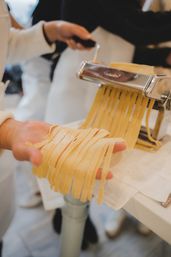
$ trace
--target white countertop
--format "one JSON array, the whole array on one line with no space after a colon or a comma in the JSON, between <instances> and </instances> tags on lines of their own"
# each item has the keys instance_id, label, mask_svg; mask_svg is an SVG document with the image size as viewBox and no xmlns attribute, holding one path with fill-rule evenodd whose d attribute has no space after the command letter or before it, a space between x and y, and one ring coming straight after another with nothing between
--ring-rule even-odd
<instances>
[{"instance_id":1,"label":"white countertop","mask_svg":"<svg viewBox=\"0 0 171 257\"><path fill-rule=\"evenodd\" d=\"M171 244L171 206L165 208L155 201L154 201L140 193L139 193L131 199L125 206L124 208L125 210L136 218L163 239L170 244Z\"/></svg>"}]
</instances>

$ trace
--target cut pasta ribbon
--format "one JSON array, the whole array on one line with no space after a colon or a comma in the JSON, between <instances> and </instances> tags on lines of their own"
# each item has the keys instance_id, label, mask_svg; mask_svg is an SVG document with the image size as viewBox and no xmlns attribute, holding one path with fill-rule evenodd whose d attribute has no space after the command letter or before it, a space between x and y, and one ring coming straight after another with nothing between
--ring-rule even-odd
<instances>
[{"instance_id":1,"label":"cut pasta ribbon","mask_svg":"<svg viewBox=\"0 0 171 257\"><path fill-rule=\"evenodd\" d=\"M155 102L147 98L137 91L130 91L122 88L116 84L116 88L110 85L104 85L100 87L97 93L93 104L86 119L79 129L74 129L57 126L52 127L47 139L34 146L40 149L43 155L43 162L41 166L34 169L34 173L41 178L47 178L53 190L60 192L65 195L70 194L74 197L84 202L91 200L96 180L96 175L98 168L102 168L101 179L98 184L98 194L97 199L100 204L103 201L104 191L107 175L110 169L110 165L114 146L118 140L117 138L122 138L126 141L128 148L135 148L140 130L143 117L146 112L146 126L149 143L139 140L138 143L139 147L147 149L155 149L159 147L159 142L152 138L148 124L151 111ZM148 74L154 74L153 67L129 64L114 64L111 66L132 72L138 72Z\"/></svg>"},{"instance_id":2,"label":"cut pasta ribbon","mask_svg":"<svg viewBox=\"0 0 171 257\"><path fill-rule=\"evenodd\" d=\"M43 162L38 168L34 168L34 173L41 178L47 178L53 190L66 194L72 194L77 199L83 201L91 200L92 196L98 168L101 167L101 178L99 182L99 188L98 203L102 202L104 193L104 187L110 167L111 159L116 142L121 141L121 139L114 139L109 137L109 133L107 130L94 128L86 129L73 129L56 126L51 129L51 132L46 140L40 144L35 145L40 149L43 155Z\"/></svg>"}]
</instances>

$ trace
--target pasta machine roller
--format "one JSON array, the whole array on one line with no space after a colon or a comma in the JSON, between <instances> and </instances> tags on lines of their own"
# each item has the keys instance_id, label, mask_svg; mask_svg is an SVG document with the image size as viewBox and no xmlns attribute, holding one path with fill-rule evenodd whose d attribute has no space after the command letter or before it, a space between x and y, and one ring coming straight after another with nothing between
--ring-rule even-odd
<instances>
[{"instance_id":1,"label":"pasta machine roller","mask_svg":"<svg viewBox=\"0 0 171 257\"><path fill-rule=\"evenodd\" d=\"M160 75L149 75L137 73L130 72L123 70L104 65L90 61L83 61L79 70L77 74L80 79L86 80L101 85L105 84L109 84L114 86L128 88L126 89L133 90L131 89L137 90L142 93L146 97L155 99L155 103L154 108L157 112L155 119L155 122L153 122L153 129L151 129L152 135L155 139L162 139L166 135L166 131L168 122L168 115L170 114L171 106L171 77L162 74ZM141 136L144 137L145 130L142 125Z\"/></svg>"}]
</instances>

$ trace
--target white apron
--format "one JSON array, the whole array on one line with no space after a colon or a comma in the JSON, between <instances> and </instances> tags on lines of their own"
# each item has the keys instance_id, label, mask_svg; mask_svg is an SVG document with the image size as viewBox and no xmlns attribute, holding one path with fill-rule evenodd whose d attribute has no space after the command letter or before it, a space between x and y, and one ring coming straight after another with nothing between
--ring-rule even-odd
<instances>
[{"instance_id":1,"label":"white apron","mask_svg":"<svg viewBox=\"0 0 171 257\"><path fill-rule=\"evenodd\" d=\"M93 60L94 48L90 51L75 51L71 49L67 48L62 54L56 68L53 81L49 95L48 99L46 115L46 121L54 123L54 122L62 124L82 119L85 117L90 107L95 94L97 89L95 85L88 82L82 81L75 77L78 70L82 60ZM121 38L99 27L93 32L93 37L101 46L97 60L98 62L102 62L108 64L114 62L131 62L134 50L134 46L129 43Z\"/></svg>"},{"instance_id":2,"label":"white apron","mask_svg":"<svg viewBox=\"0 0 171 257\"><path fill-rule=\"evenodd\" d=\"M14 207L15 203L14 198L14 188L13 177L10 172L9 166L10 166L9 162L7 162L8 158L6 158L6 163L3 162L3 158L5 157L4 154L0 158L1 164L3 163L3 168L0 164L0 219L0 240L6 231L12 219L14 212ZM4 68L6 61L8 46L10 22L8 14L8 9L7 11L6 6L3 0L0 0L0 81L2 80L2 76L4 71ZM0 83L0 96L3 92L3 89Z\"/></svg>"},{"instance_id":3,"label":"white apron","mask_svg":"<svg viewBox=\"0 0 171 257\"><path fill-rule=\"evenodd\" d=\"M8 10L6 8L6 4L5 6L4 0L0 0L0 80L1 82L2 78L7 57L7 53L8 47L7 48L9 36L10 21L9 20Z\"/></svg>"}]
</instances>

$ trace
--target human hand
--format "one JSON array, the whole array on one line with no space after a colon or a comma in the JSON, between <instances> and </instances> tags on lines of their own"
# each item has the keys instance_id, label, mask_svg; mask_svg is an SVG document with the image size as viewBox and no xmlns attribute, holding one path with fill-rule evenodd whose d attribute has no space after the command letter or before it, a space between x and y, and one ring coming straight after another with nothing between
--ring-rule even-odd
<instances>
[{"instance_id":1,"label":"human hand","mask_svg":"<svg viewBox=\"0 0 171 257\"><path fill-rule=\"evenodd\" d=\"M53 21L49 22L46 22L44 25L44 30L50 42L61 41L66 43L70 48L75 49L81 50L88 49L81 44L75 41L73 38L75 36L84 40L92 39L92 37L90 33L83 27L79 25L72 23L64 21Z\"/></svg>"},{"instance_id":2,"label":"human hand","mask_svg":"<svg viewBox=\"0 0 171 257\"><path fill-rule=\"evenodd\" d=\"M42 122L33 121L25 122L20 122L13 119L7 119L0 127L0 147L4 149L7 149L12 150L14 156L17 160L24 161L30 161L33 165L37 166L41 163L42 157L40 150L35 148L35 147L29 145L28 143L37 143L42 141L47 135L49 131L50 127L50 125L46 123Z\"/></svg>"},{"instance_id":3,"label":"human hand","mask_svg":"<svg viewBox=\"0 0 171 257\"><path fill-rule=\"evenodd\" d=\"M166 59L166 63L171 66L171 53L169 53Z\"/></svg>"}]
</instances>

